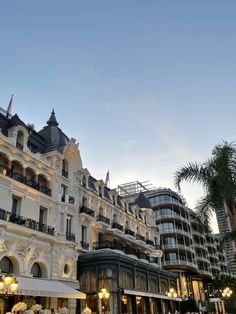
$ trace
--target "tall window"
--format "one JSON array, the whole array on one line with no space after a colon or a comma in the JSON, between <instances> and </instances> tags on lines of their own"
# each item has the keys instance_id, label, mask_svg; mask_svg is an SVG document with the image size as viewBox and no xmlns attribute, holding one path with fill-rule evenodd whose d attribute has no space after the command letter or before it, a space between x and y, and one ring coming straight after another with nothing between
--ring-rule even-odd
<instances>
[{"instance_id":1,"label":"tall window","mask_svg":"<svg viewBox=\"0 0 236 314\"><path fill-rule=\"evenodd\" d=\"M46 224L47 222L47 209L43 207L40 207L39 218L39 223L42 224Z\"/></svg>"},{"instance_id":2,"label":"tall window","mask_svg":"<svg viewBox=\"0 0 236 314\"><path fill-rule=\"evenodd\" d=\"M71 215L67 215L66 228L66 234L68 237L71 233L72 225L72 216Z\"/></svg>"},{"instance_id":3,"label":"tall window","mask_svg":"<svg viewBox=\"0 0 236 314\"><path fill-rule=\"evenodd\" d=\"M62 164L62 176L66 177L67 179L68 177L68 163L66 159L63 159Z\"/></svg>"},{"instance_id":4,"label":"tall window","mask_svg":"<svg viewBox=\"0 0 236 314\"><path fill-rule=\"evenodd\" d=\"M88 207L87 206L87 198L86 197L82 197L82 206Z\"/></svg>"},{"instance_id":5,"label":"tall window","mask_svg":"<svg viewBox=\"0 0 236 314\"><path fill-rule=\"evenodd\" d=\"M16 143L16 147L17 147L21 150L23 151L24 137L24 136L22 131L18 131L17 136Z\"/></svg>"},{"instance_id":6,"label":"tall window","mask_svg":"<svg viewBox=\"0 0 236 314\"><path fill-rule=\"evenodd\" d=\"M87 226L82 225L81 228L81 240L83 243L87 243Z\"/></svg>"},{"instance_id":7,"label":"tall window","mask_svg":"<svg viewBox=\"0 0 236 314\"><path fill-rule=\"evenodd\" d=\"M67 191L68 193L68 188L64 185L62 183L61 188L61 201L64 202L66 201Z\"/></svg>"},{"instance_id":8,"label":"tall window","mask_svg":"<svg viewBox=\"0 0 236 314\"><path fill-rule=\"evenodd\" d=\"M13 196L12 199L12 214L15 215L20 215L21 203L21 198L17 197L18 196Z\"/></svg>"}]
</instances>

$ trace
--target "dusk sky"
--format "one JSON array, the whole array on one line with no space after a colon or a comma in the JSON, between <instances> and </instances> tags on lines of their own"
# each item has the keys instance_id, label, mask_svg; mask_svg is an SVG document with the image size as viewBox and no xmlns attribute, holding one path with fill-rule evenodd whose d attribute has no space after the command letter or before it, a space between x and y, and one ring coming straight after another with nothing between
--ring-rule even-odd
<instances>
[{"instance_id":1,"label":"dusk sky","mask_svg":"<svg viewBox=\"0 0 236 314\"><path fill-rule=\"evenodd\" d=\"M84 167L88 168L92 175L98 179L105 179L106 171L110 170L111 187L134 180L149 181L156 187L163 186L173 188L173 175L177 168L189 161L203 161L210 156L212 148L223 139L229 141L234 141L236 132L236 39L235 1L200 1L137 1L126 0L112 1L26 1L1 1L0 8L0 106L6 109L12 93L14 96L12 113L17 113L25 123L34 123L37 131L44 126L53 107L61 127L67 135L78 140ZM201 192L199 187L184 184L182 192L189 206L193 207Z\"/></svg>"}]
</instances>

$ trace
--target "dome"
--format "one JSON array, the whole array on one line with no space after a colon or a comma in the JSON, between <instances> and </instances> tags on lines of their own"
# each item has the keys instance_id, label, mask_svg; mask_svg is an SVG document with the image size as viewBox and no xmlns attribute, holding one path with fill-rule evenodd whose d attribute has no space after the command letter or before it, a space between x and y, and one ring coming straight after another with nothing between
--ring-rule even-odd
<instances>
[{"instance_id":1,"label":"dome","mask_svg":"<svg viewBox=\"0 0 236 314\"><path fill-rule=\"evenodd\" d=\"M53 108L50 118L47 122L47 126L46 126L41 130L38 133L44 138L44 142L46 147L45 152L48 152L53 150L57 150L62 153L63 153L64 148L68 142L70 140L69 139L58 126L59 125L56 119L55 113Z\"/></svg>"},{"instance_id":2,"label":"dome","mask_svg":"<svg viewBox=\"0 0 236 314\"><path fill-rule=\"evenodd\" d=\"M138 196L135 200L135 204L136 204L141 208L152 208L150 202L144 195L141 191Z\"/></svg>"}]
</instances>

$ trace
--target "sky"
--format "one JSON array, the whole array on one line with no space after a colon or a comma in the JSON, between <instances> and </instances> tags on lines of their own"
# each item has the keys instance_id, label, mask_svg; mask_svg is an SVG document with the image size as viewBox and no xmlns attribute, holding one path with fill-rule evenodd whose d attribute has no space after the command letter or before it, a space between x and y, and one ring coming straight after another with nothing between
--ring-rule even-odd
<instances>
[{"instance_id":1,"label":"sky","mask_svg":"<svg viewBox=\"0 0 236 314\"><path fill-rule=\"evenodd\" d=\"M235 13L236 9L236 1L199 0L195 1L184 0L170 1L149 0L89 1L72 0L68 1L53 0L30 1L0 1L0 106L6 109L12 93L14 96L12 113L17 113L24 122L34 124L36 129L40 130L49 118L51 110L55 109L57 119L64 132L78 141L84 167L88 168L91 174L98 179L104 179L109 168L111 188L130 181L149 181L156 187L166 187L174 189L173 180L175 170L190 161L202 162L210 156L212 148L223 139L229 141L235 141L236 127L235 119L236 111L236 43L235 39L236 25ZM190 207L194 207L196 201L203 192L200 187L184 183L182 187L182 193Z\"/></svg>"}]
</instances>

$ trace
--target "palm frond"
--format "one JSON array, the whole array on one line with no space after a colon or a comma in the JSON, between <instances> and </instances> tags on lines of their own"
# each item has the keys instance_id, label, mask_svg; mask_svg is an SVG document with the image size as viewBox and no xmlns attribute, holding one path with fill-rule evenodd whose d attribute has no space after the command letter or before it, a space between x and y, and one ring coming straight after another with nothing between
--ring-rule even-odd
<instances>
[{"instance_id":1,"label":"palm frond","mask_svg":"<svg viewBox=\"0 0 236 314\"><path fill-rule=\"evenodd\" d=\"M187 165L180 168L176 171L174 178L174 184L177 189L180 190L180 183L185 180L185 181L199 183L203 184L205 186L207 182L207 170L204 165L199 164L195 162L196 163L188 163Z\"/></svg>"}]
</instances>

